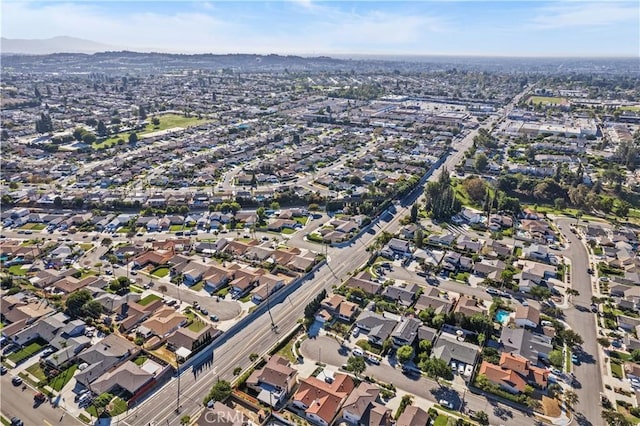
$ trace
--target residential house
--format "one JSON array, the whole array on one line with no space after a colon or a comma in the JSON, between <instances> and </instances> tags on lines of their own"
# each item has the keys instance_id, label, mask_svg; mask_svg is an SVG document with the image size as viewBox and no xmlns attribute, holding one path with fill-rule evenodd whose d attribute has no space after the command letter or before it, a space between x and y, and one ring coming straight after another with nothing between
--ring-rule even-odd
<instances>
[{"instance_id":1,"label":"residential house","mask_svg":"<svg viewBox=\"0 0 640 426\"><path fill-rule=\"evenodd\" d=\"M481 364L479 374L484 375L490 383L496 384L506 391L515 394L525 392L527 385L535 386L542 389L546 389L548 383L549 371L545 369L530 365L529 361L521 356L505 352L502 352L500 360L500 365L496 366L485 361Z\"/></svg>"},{"instance_id":2,"label":"residential house","mask_svg":"<svg viewBox=\"0 0 640 426\"><path fill-rule=\"evenodd\" d=\"M396 422L396 426L427 426L430 422L430 415L422 408L411 405L407 406Z\"/></svg>"},{"instance_id":3,"label":"residential house","mask_svg":"<svg viewBox=\"0 0 640 426\"><path fill-rule=\"evenodd\" d=\"M468 316L477 315L475 314L485 315L486 309L476 298L463 295L461 295L457 302L455 307L454 312L460 312Z\"/></svg>"},{"instance_id":4,"label":"residential house","mask_svg":"<svg viewBox=\"0 0 640 426\"><path fill-rule=\"evenodd\" d=\"M233 272L222 266L217 265L213 264L208 266L207 270L203 274L203 279L205 283L205 289L210 292L213 293L222 288L233 279Z\"/></svg>"},{"instance_id":5,"label":"residential house","mask_svg":"<svg viewBox=\"0 0 640 426\"><path fill-rule=\"evenodd\" d=\"M390 301L396 302L404 306L411 306L414 302L420 287L414 283L409 283L404 286L405 287L397 285L388 286L383 290L382 295L384 298Z\"/></svg>"},{"instance_id":6,"label":"residential house","mask_svg":"<svg viewBox=\"0 0 640 426\"><path fill-rule=\"evenodd\" d=\"M290 363L287 359L277 355L272 355L264 367L253 371L246 383L248 387L252 389L258 393L258 400L273 407L275 407L287 400L287 396L293 389L296 384L297 370L293 369Z\"/></svg>"},{"instance_id":7,"label":"residential house","mask_svg":"<svg viewBox=\"0 0 640 426\"><path fill-rule=\"evenodd\" d=\"M348 288L353 289L357 288L363 291L366 295L370 296L374 296L380 293L382 286L381 284L365 279L362 279L354 277L351 277L346 281L345 286Z\"/></svg>"},{"instance_id":8,"label":"residential house","mask_svg":"<svg viewBox=\"0 0 640 426\"><path fill-rule=\"evenodd\" d=\"M351 424L372 426L387 425L391 426L391 410L376 402L381 390L378 386L365 382L361 382L359 386L352 391L343 404L342 417ZM376 414L377 410L381 414Z\"/></svg>"},{"instance_id":9,"label":"residential house","mask_svg":"<svg viewBox=\"0 0 640 426\"><path fill-rule=\"evenodd\" d=\"M518 305L515 313L514 320L515 324L519 327L526 327L534 329L538 327L540 318L540 311L536 308L532 306L528 306Z\"/></svg>"},{"instance_id":10,"label":"residential house","mask_svg":"<svg viewBox=\"0 0 640 426\"><path fill-rule=\"evenodd\" d=\"M80 353L77 357L89 365L85 370L81 371L75 375L76 381L87 387L105 373L137 355L140 351L137 346L125 339L115 334L108 335L97 344L90 347Z\"/></svg>"},{"instance_id":11,"label":"residential house","mask_svg":"<svg viewBox=\"0 0 640 426\"><path fill-rule=\"evenodd\" d=\"M463 234L458 238L457 242L456 247L461 250L473 253L479 253L482 248L483 244L481 241L475 240L467 235Z\"/></svg>"},{"instance_id":12,"label":"residential house","mask_svg":"<svg viewBox=\"0 0 640 426\"><path fill-rule=\"evenodd\" d=\"M146 320L138 327L137 334L145 338L148 338L153 335L163 338L168 336L179 328L183 326L187 323L187 317L174 309L169 307L163 307L153 313L153 315Z\"/></svg>"},{"instance_id":13,"label":"residential house","mask_svg":"<svg viewBox=\"0 0 640 426\"><path fill-rule=\"evenodd\" d=\"M422 321L414 318L402 318L400 322L393 331L390 336L392 340L395 347L399 347L405 345L413 345L418 335L418 331L422 324Z\"/></svg>"},{"instance_id":14,"label":"residential house","mask_svg":"<svg viewBox=\"0 0 640 426\"><path fill-rule=\"evenodd\" d=\"M556 267L554 266L528 260L519 261L519 265L523 271L513 276L514 280L520 281L529 280L539 285L548 280L556 277Z\"/></svg>"},{"instance_id":15,"label":"residential house","mask_svg":"<svg viewBox=\"0 0 640 426\"><path fill-rule=\"evenodd\" d=\"M367 334L369 342L381 346L387 338L389 338L397 324L397 320L386 318L382 315L369 311L363 311L357 319L355 325L365 334Z\"/></svg>"},{"instance_id":16,"label":"residential house","mask_svg":"<svg viewBox=\"0 0 640 426\"><path fill-rule=\"evenodd\" d=\"M208 324L198 331L193 331L185 327L180 328L167 338L167 344L168 348L174 351L178 351L182 348L186 349L186 353L190 353L194 352L199 348L205 346L219 336L223 332Z\"/></svg>"},{"instance_id":17,"label":"residential house","mask_svg":"<svg viewBox=\"0 0 640 426\"><path fill-rule=\"evenodd\" d=\"M475 263L473 267L473 273L478 276L487 278L491 279L495 281L500 281L502 272L506 269L506 264L502 260L496 259L483 259L480 261Z\"/></svg>"},{"instance_id":18,"label":"residential house","mask_svg":"<svg viewBox=\"0 0 640 426\"><path fill-rule=\"evenodd\" d=\"M502 351L505 352L517 354L527 359L533 365L541 365L540 360L548 359L549 353L553 350L552 337L535 333L527 329L521 328L515 328L503 327L500 339L500 346Z\"/></svg>"},{"instance_id":19,"label":"residential house","mask_svg":"<svg viewBox=\"0 0 640 426\"><path fill-rule=\"evenodd\" d=\"M455 240L456 236L452 234L444 234L440 235L434 234L430 234L427 239L430 244L446 246L451 246Z\"/></svg>"},{"instance_id":20,"label":"residential house","mask_svg":"<svg viewBox=\"0 0 640 426\"><path fill-rule=\"evenodd\" d=\"M399 238L393 238L387 243L386 247L395 255L404 256L408 256L411 254L411 250L410 241L398 239Z\"/></svg>"},{"instance_id":21,"label":"residential house","mask_svg":"<svg viewBox=\"0 0 640 426\"><path fill-rule=\"evenodd\" d=\"M419 296L414 306L416 311L419 312L426 309L433 309L435 314L445 313L444 314L449 313L452 309L454 304L453 301L440 297L438 289L432 288L427 288L425 293Z\"/></svg>"},{"instance_id":22,"label":"residential house","mask_svg":"<svg viewBox=\"0 0 640 426\"><path fill-rule=\"evenodd\" d=\"M103 374L96 380L91 383L91 391L96 394L102 394L106 392L115 393L125 391L132 395L136 394L144 387L150 384L155 379L155 374L147 371L145 369L131 361L126 361L112 371L108 371Z\"/></svg>"},{"instance_id":23,"label":"residential house","mask_svg":"<svg viewBox=\"0 0 640 426\"><path fill-rule=\"evenodd\" d=\"M545 262L549 262L550 258L549 248L545 245L537 244L532 244L529 246L523 248L522 253L523 257L527 259L531 259L537 261Z\"/></svg>"},{"instance_id":24,"label":"residential house","mask_svg":"<svg viewBox=\"0 0 640 426\"><path fill-rule=\"evenodd\" d=\"M306 419L316 424L323 426L328 426L332 423L342 406L347 397L355 388L354 382L350 376L342 374L335 374L333 383L327 383L315 377L310 377L301 381L298 389L293 398L292 404L297 408L304 411Z\"/></svg>"},{"instance_id":25,"label":"residential house","mask_svg":"<svg viewBox=\"0 0 640 426\"><path fill-rule=\"evenodd\" d=\"M479 347L468 342L460 341L453 335L446 333L442 333L437 340L432 350L431 356L437 358L443 359L448 364L454 362L458 365L462 364L474 366L479 352Z\"/></svg>"}]
</instances>

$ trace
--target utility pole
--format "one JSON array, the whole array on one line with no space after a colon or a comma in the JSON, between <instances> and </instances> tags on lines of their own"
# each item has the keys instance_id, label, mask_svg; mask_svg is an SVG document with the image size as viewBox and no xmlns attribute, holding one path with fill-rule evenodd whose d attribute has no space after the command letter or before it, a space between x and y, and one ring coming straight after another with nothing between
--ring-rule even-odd
<instances>
[{"instance_id":1,"label":"utility pole","mask_svg":"<svg viewBox=\"0 0 640 426\"><path fill-rule=\"evenodd\" d=\"M177 352L176 351L176 356L177 376L177 398L176 413L180 413L180 367L179 360Z\"/></svg>"},{"instance_id":2,"label":"utility pole","mask_svg":"<svg viewBox=\"0 0 640 426\"><path fill-rule=\"evenodd\" d=\"M271 322L272 329L275 329L276 326L273 319L270 309L270 304L269 300L270 296L268 282L266 284L267 291L267 295L266 297L267 307L268 311Z\"/></svg>"}]
</instances>

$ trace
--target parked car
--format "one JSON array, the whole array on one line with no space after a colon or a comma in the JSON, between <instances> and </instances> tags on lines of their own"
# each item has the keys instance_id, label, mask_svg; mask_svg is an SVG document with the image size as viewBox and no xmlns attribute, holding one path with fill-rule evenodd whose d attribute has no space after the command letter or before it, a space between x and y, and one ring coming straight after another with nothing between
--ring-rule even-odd
<instances>
[{"instance_id":1,"label":"parked car","mask_svg":"<svg viewBox=\"0 0 640 426\"><path fill-rule=\"evenodd\" d=\"M580 361L579 357L575 354L572 354L572 355L571 359L573 364L578 365L580 365Z\"/></svg>"},{"instance_id":2,"label":"parked car","mask_svg":"<svg viewBox=\"0 0 640 426\"><path fill-rule=\"evenodd\" d=\"M366 361L367 361L372 364L377 365L378 365L381 363L380 359L375 356L371 355L369 355L368 357L367 355Z\"/></svg>"},{"instance_id":3,"label":"parked car","mask_svg":"<svg viewBox=\"0 0 640 426\"><path fill-rule=\"evenodd\" d=\"M45 401L46 400L46 396L41 392L38 392L34 394L34 402L39 403L41 403Z\"/></svg>"},{"instance_id":4,"label":"parked car","mask_svg":"<svg viewBox=\"0 0 640 426\"><path fill-rule=\"evenodd\" d=\"M22 420L20 418L16 417L12 417L11 420L11 426L24 426L24 424Z\"/></svg>"},{"instance_id":5,"label":"parked car","mask_svg":"<svg viewBox=\"0 0 640 426\"><path fill-rule=\"evenodd\" d=\"M213 314L211 315L210 316L211 321L217 322L218 320L219 322L219 317L218 319L217 315Z\"/></svg>"},{"instance_id":6,"label":"parked car","mask_svg":"<svg viewBox=\"0 0 640 426\"><path fill-rule=\"evenodd\" d=\"M12 381L11 381L14 386L20 386L23 382L22 378L16 376L12 378Z\"/></svg>"},{"instance_id":7,"label":"parked car","mask_svg":"<svg viewBox=\"0 0 640 426\"><path fill-rule=\"evenodd\" d=\"M8 369L4 366L0 366L0 375L5 375L8 371Z\"/></svg>"},{"instance_id":8,"label":"parked car","mask_svg":"<svg viewBox=\"0 0 640 426\"><path fill-rule=\"evenodd\" d=\"M358 348L354 348L351 355L360 357L364 356L364 353L362 349Z\"/></svg>"},{"instance_id":9,"label":"parked car","mask_svg":"<svg viewBox=\"0 0 640 426\"><path fill-rule=\"evenodd\" d=\"M454 407L453 403L445 399L441 399L440 401L439 399L439 404L444 407L448 408L452 410L454 409Z\"/></svg>"}]
</instances>

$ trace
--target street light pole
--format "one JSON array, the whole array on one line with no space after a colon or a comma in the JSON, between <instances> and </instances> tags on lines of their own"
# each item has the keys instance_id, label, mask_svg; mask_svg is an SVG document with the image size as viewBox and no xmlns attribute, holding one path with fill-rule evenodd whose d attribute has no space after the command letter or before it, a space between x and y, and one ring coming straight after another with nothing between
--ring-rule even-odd
<instances>
[{"instance_id":1,"label":"street light pole","mask_svg":"<svg viewBox=\"0 0 640 426\"><path fill-rule=\"evenodd\" d=\"M267 293L266 300L267 304L267 308L271 322L272 329L276 329L274 328L276 327L270 310L270 305L269 298L270 298L268 282L266 283Z\"/></svg>"},{"instance_id":2,"label":"street light pole","mask_svg":"<svg viewBox=\"0 0 640 426\"><path fill-rule=\"evenodd\" d=\"M180 373L179 360L177 352L176 351L176 356L177 376L177 385L177 398L176 413L180 413Z\"/></svg>"}]
</instances>

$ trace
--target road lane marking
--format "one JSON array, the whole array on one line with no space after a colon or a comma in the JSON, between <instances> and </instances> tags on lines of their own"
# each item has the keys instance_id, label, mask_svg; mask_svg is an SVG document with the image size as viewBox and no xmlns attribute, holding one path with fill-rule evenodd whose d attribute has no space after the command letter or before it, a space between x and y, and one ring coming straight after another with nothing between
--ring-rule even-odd
<instances>
[{"instance_id":1,"label":"road lane marking","mask_svg":"<svg viewBox=\"0 0 640 426\"><path fill-rule=\"evenodd\" d=\"M45 419L43 419L44 424L48 426L53 426L50 422Z\"/></svg>"}]
</instances>

